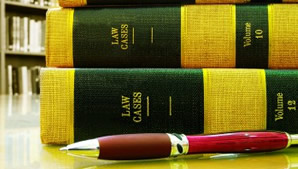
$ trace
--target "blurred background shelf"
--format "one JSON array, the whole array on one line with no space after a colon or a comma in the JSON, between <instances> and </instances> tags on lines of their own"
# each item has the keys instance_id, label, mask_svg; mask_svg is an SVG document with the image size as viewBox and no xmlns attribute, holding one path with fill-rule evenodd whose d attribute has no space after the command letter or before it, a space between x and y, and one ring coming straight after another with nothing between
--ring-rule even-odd
<instances>
[{"instance_id":1,"label":"blurred background shelf","mask_svg":"<svg viewBox=\"0 0 298 169\"><path fill-rule=\"evenodd\" d=\"M8 71L8 66L12 67L17 69L21 67L27 67L29 71L29 69L37 66L41 67L45 66L45 55L44 51L45 31L45 18L47 10L52 7L57 7L57 0L15 0L11 1L5 0L1 0L0 3L0 71L0 94L8 94L8 79L11 78Z\"/></svg>"},{"instance_id":2,"label":"blurred background shelf","mask_svg":"<svg viewBox=\"0 0 298 169\"><path fill-rule=\"evenodd\" d=\"M47 11L49 7L47 6L43 6L31 4L27 4L19 2L10 1L6 1L4 2L5 4L7 9L10 10L16 10L27 11L31 12L37 10L37 11L41 11L45 12Z\"/></svg>"}]
</instances>

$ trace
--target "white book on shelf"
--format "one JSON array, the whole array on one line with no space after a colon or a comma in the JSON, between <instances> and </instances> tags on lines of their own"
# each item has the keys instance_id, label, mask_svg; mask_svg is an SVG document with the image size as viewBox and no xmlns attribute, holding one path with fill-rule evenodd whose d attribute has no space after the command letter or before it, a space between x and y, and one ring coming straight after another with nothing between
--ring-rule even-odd
<instances>
[{"instance_id":1,"label":"white book on shelf","mask_svg":"<svg viewBox=\"0 0 298 169\"><path fill-rule=\"evenodd\" d=\"M44 6L45 4L44 5L44 0L39 0L39 4L40 6Z\"/></svg>"},{"instance_id":2,"label":"white book on shelf","mask_svg":"<svg viewBox=\"0 0 298 169\"><path fill-rule=\"evenodd\" d=\"M19 94L28 94L28 70L26 66L22 66L18 68L18 74L19 90Z\"/></svg>"},{"instance_id":3,"label":"white book on shelf","mask_svg":"<svg viewBox=\"0 0 298 169\"><path fill-rule=\"evenodd\" d=\"M38 50L36 46L37 42L36 43L37 39L36 33L37 35L36 28L37 30L36 26L36 22L35 20L31 18L29 22L30 27L29 30L30 37L29 38L29 44L30 52L38 52Z\"/></svg>"},{"instance_id":4,"label":"white book on shelf","mask_svg":"<svg viewBox=\"0 0 298 169\"><path fill-rule=\"evenodd\" d=\"M37 45L36 43L38 51L40 52L44 51L42 49L42 21L41 20L37 20L36 24L37 23L36 27L37 25Z\"/></svg>"},{"instance_id":5,"label":"white book on shelf","mask_svg":"<svg viewBox=\"0 0 298 169\"><path fill-rule=\"evenodd\" d=\"M20 22L19 32L20 46L20 51L22 52L26 51L24 49L24 20L22 16L20 19Z\"/></svg>"},{"instance_id":6,"label":"white book on shelf","mask_svg":"<svg viewBox=\"0 0 298 169\"><path fill-rule=\"evenodd\" d=\"M41 51L44 52L45 50L45 36L46 22L47 21L43 20L41 22L41 45L40 43L41 47Z\"/></svg>"},{"instance_id":7,"label":"white book on shelf","mask_svg":"<svg viewBox=\"0 0 298 169\"><path fill-rule=\"evenodd\" d=\"M20 32L21 28L20 23L21 23L21 19L18 15L16 18L16 51L20 51L21 49L21 30Z\"/></svg>"},{"instance_id":8,"label":"white book on shelf","mask_svg":"<svg viewBox=\"0 0 298 169\"><path fill-rule=\"evenodd\" d=\"M24 51L27 52L28 52L29 39L28 35L29 37L29 31L28 29L29 25L28 27L29 23L27 22L29 22L29 18L28 17L24 17L23 19L24 25Z\"/></svg>"},{"instance_id":9,"label":"white book on shelf","mask_svg":"<svg viewBox=\"0 0 298 169\"><path fill-rule=\"evenodd\" d=\"M40 29L40 25L38 20L35 20L35 24L34 26L35 32L34 30L35 34L33 35L35 35L34 39L35 38L34 44L35 52L39 52L41 51L40 48L41 48L40 45L40 31L41 33Z\"/></svg>"},{"instance_id":10,"label":"white book on shelf","mask_svg":"<svg viewBox=\"0 0 298 169\"><path fill-rule=\"evenodd\" d=\"M15 51L16 51L17 47L16 43L17 41L17 18L16 16L12 16L12 50Z\"/></svg>"},{"instance_id":11,"label":"white book on shelf","mask_svg":"<svg viewBox=\"0 0 298 169\"><path fill-rule=\"evenodd\" d=\"M33 91L32 93L32 84L31 80L32 76L31 73L31 69L27 69L27 76L28 90L28 94L31 95L32 95Z\"/></svg>"}]
</instances>

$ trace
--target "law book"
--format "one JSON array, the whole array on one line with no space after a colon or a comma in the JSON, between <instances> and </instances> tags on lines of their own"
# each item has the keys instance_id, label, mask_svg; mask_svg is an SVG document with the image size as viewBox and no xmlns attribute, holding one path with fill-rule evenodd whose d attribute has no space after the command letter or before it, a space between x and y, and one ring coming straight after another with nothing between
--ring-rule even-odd
<instances>
[{"instance_id":1,"label":"law book","mask_svg":"<svg viewBox=\"0 0 298 169\"><path fill-rule=\"evenodd\" d=\"M134 5L155 4L232 4L251 3L297 3L298 1L296 0L128 0L124 1L122 0L59 0L59 5L63 7L81 7L85 6L106 5Z\"/></svg>"},{"instance_id":2,"label":"law book","mask_svg":"<svg viewBox=\"0 0 298 169\"><path fill-rule=\"evenodd\" d=\"M298 68L298 4L272 4L268 5L196 5L174 6L134 7L81 8L53 9L47 13L46 45L46 66L51 67L74 67L78 68L97 67L116 67L120 68L129 67L145 67L174 68L178 67L187 68L264 68L282 69Z\"/></svg>"},{"instance_id":3,"label":"law book","mask_svg":"<svg viewBox=\"0 0 298 169\"><path fill-rule=\"evenodd\" d=\"M40 118L42 142L46 144L65 144L106 135L129 133L156 132L170 132L189 134L207 134L223 132L250 130L272 130L285 131L291 133L298 133L297 99L298 95L298 70L231 69L141 69L79 68L75 69L69 68L44 68L41 72Z\"/></svg>"}]
</instances>

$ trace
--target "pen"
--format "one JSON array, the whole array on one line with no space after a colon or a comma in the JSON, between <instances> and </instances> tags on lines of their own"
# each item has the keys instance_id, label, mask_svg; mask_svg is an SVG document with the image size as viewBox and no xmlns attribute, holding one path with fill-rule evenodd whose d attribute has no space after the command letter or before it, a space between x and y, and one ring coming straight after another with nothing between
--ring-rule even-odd
<instances>
[{"instance_id":1,"label":"pen","mask_svg":"<svg viewBox=\"0 0 298 169\"><path fill-rule=\"evenodd\" d=\"M88 157L111 160L130 160L155 158L174 157L187 154L210 153L239 153L264 152L285 149L291 145L298 144L298 135L292 135L285 132L266 131L260 132L238 132L221 134L205 135L193 135L187 136L183 134L153 133L128 134L107 136L101 137L94 139L74 143L60 149L61 151L66 150L71 154Z\"/></svg>"}]
</instances>

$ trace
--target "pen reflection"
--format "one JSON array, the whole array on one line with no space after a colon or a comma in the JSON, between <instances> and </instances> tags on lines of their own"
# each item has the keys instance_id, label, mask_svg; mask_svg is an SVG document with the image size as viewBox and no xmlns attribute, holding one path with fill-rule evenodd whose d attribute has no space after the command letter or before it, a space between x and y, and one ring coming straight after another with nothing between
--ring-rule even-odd
<instances>
[{"instance_id":1,"label":"pen reflection","mask_svg":"<svg viewBox=\"0 0 298 169\"><path fill-rule=\"evenodd\" d=\"M53 168L59 166L68 169L72 168L79 169L128 169L157 169L204 169L227 169L225 168L234 169L238 168L245 169L283 169L298 168L298 147L294 147L289 149L276 152L255 154L232 154L224 155L226 154L212 155L197 155L187 156L176 158L172 158L149 160L123 161L94 160L66 155L68 154L57 151L61 147L55 146L44 146L42 155L41 168Z\"/></svg>"}]
</instances>

